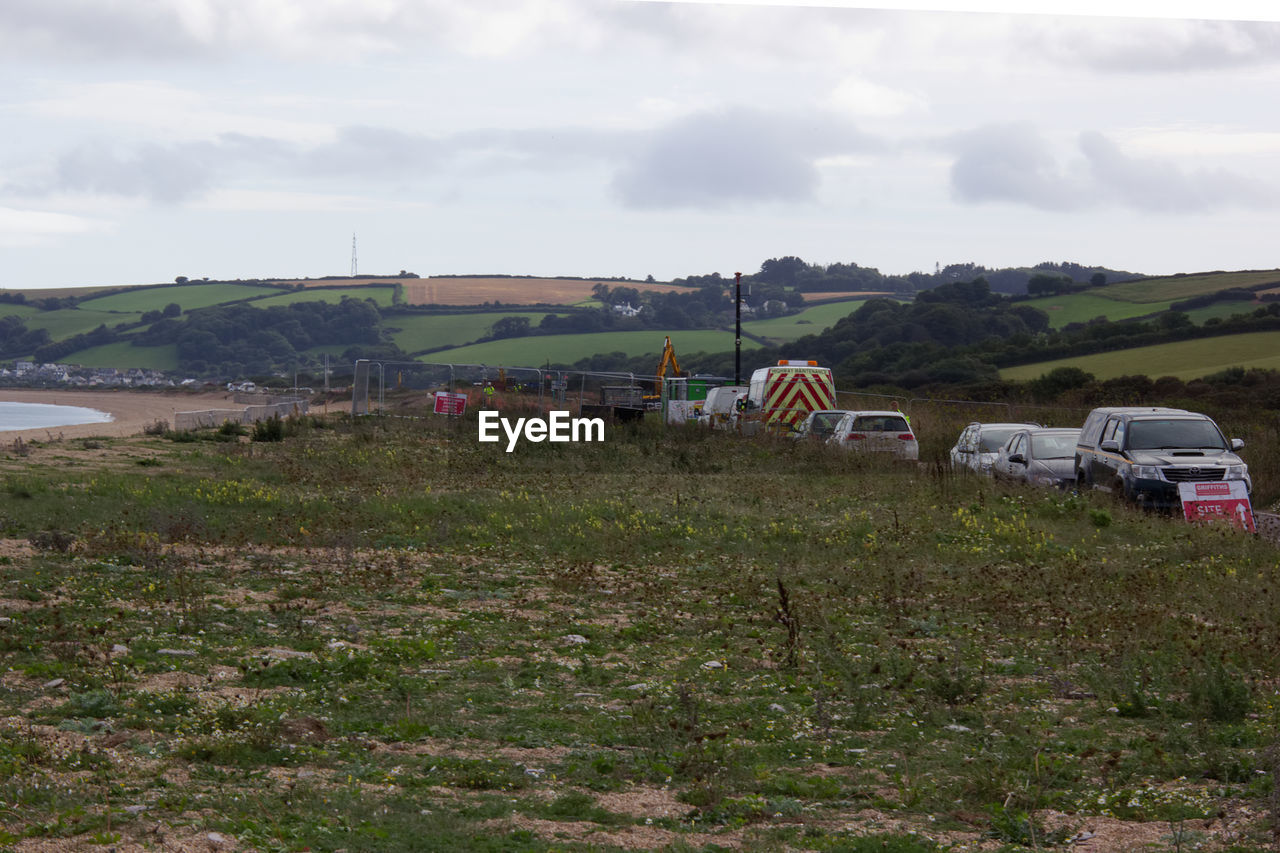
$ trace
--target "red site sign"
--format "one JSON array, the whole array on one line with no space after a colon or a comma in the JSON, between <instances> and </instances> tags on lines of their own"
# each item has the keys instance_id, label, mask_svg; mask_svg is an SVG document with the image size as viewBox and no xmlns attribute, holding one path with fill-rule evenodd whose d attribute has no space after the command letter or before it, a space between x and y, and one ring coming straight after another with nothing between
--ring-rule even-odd
<instances>
[{"instance_id":1,"label":"red site sign","mask_svg":"<svg viewBox=\"0 0 1280 853\"><path fill-rule=\"evenodd\" d=\"M459 416L464 413L468 395L458 393L436 392L433 411L437 414L444 414L452 416Z\"/></svg>"},{"instance_id":2,"label":"red site sign","mask_svg":"<svg viewBox=\"0 0 1280 853\"><path fill-rule=\"evenodd\" d=\"M1228 481L1179 483L1179 490L1185 518L1192 521L1223 520L1247 531L1256 532L1254 516L1244 482L1239 480Z\"/></svg>"}]
</instances>

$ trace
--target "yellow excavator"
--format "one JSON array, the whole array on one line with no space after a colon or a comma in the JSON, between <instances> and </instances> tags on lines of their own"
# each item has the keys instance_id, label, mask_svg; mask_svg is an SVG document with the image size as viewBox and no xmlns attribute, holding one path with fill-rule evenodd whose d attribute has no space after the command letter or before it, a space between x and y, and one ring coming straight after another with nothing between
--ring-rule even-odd
<instances>
[{"instance_id":1,"label":"yellow excavator","mask_svg":"<svg viewBox=\"0 0 1280 853\"><path fill-rule=\"evenodd\" d=\"M677 377L683 375L672 343L669 336L665 336L665 341L660 360L656 373L655 393L651 395L645 395L643 399L650 408L656 407L661 399L661 392L664 380L669 370Z\"/></svg>"},{"instance_id":2,"label":"yellow excavator","mask_svg":"<svg viewBox=\"0 0 1280 853\"><path fill-rule=\"evenodd\" d=\"M656 374L658 387L660 388L669 367L675 376L680 376L683 372L679 365L674 348L669 336L666 336L661 358Z\"/></svg>"}]
</instances>

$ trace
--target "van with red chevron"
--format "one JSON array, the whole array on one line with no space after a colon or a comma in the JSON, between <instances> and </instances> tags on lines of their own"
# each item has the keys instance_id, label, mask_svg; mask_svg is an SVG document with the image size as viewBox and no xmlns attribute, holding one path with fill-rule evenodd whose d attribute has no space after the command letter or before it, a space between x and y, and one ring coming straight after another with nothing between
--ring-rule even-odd
<instances>
[{"instance_id":1,"label":"van with red chevron","mask_svg":"<svg viewBox=\"0 0 1280 853\"><path fill-rule=\"evenodd\" d=\"M812 411L836 408L836 396L832 371L811 360L780 360L776 365L760 368L752 372L746 396L742 399L737 419L739 431L745 434L769 433L784 434L802 421Z\"/></svg>"}]
</instances>

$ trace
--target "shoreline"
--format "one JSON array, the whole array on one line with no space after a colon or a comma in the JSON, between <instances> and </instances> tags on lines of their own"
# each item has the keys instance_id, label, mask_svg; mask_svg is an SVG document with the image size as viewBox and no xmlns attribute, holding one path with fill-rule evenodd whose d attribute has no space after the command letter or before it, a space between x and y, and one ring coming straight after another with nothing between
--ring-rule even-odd
<instances>
[{"instance_id":1,"label":"shoreline","mask_svg":"<svg viewBox=\"0 0 1280 853\"><path fill-rule=\"evenodd\" d=\"M235 403L230 392L149 392L125 390L77 390L0 388L0 401L5 402L74 406L101 411L111 416L112 421L16 430L0 430L0 443L8 444L17 441L49 441L93 437L125 437L139 434L158 421L165 421L172 429L175 413L211 409L244 409L246 404Z\"/></svg>"}]
</instances>

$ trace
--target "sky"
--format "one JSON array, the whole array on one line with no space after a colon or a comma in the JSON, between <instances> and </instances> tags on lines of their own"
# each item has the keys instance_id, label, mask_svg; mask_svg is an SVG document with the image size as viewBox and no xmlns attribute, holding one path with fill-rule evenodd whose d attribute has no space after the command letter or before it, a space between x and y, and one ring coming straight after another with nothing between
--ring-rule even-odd
<instances>
[{"instance_id":1,"label":"sky","mask_svg":"<svg viewBox=\"0 0 1280 853\"><path fill-rule=\"evenodd\" d=\"M361 274L673 277L757 272L765 259L793 255L815 264L852 263L898 275L963 262L998 268L1061 260L1149 274L1280 268L1280 22L1209 19L1210 3L1160 4L1166 17L1140 17L1156 4L1099 3L1097 15L1062 14L1082 4L1016 4L1037 14L1002 12L1000 4L939 0L922 12L905 3L715 3L615 0L4 0L0 13L0 289L164 283L178 277L228 279L349 275L354 253ZM1214 13L1266 19L1266 6L1213 4Z\"/></svg>"}]
</instances>

